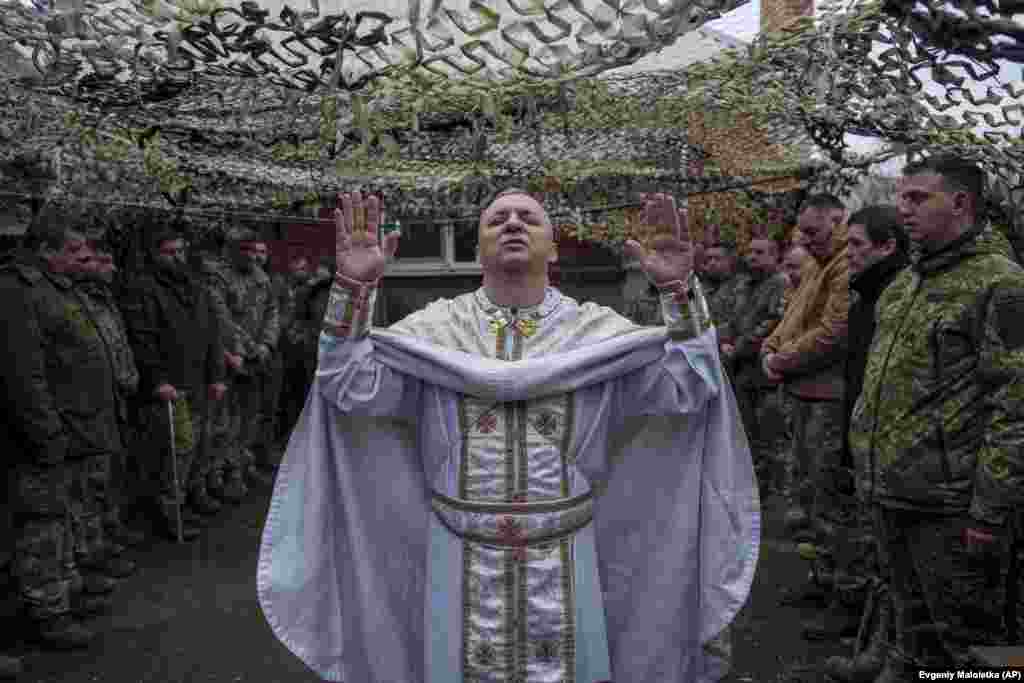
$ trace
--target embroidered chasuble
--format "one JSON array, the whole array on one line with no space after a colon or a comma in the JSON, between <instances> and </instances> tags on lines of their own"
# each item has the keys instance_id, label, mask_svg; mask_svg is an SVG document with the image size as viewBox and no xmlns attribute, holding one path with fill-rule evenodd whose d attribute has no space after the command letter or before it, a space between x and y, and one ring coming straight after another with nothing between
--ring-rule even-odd
<instances>
[{"instance_id":1,"label":"embroidered chasuble","mask_svg":"<svg viewBox=\"0 0 1024 683\"><path fill-rule=\"evenodd\" d=\"M385 330L322 334L317 376L280 468L264 534L258 571L259 601L274 632L289 649L326 680L366 683L669 683L717 680L722 664L703 646L726 628L749 594L759 543L759 507L750 454L729 384L718 361L717 342L697 283L695 299L665 309L669 327L641 328L606 307L579 303L550 287L538 306L515 309L491 304L483 290L432 304ZM372 301L338 297L337 320L372 319Z\"/></svg>"}]
</instances>

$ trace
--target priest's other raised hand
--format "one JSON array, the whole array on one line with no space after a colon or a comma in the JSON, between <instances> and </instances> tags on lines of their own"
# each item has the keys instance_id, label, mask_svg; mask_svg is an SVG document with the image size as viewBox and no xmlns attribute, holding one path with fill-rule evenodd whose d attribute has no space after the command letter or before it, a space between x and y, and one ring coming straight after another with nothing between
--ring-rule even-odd
<instances>
[{"instance_id":1,"label":"priest's other raised hand","mask_svg":"<svg viewBox=\"0 0 1024 683\"><path fill-rule=\"evenodd\" d=\"M651 236L644 244L633 239L626 241L625 248L627 255L638 260L649 280L660 288L677 283L686 285L693 270L693 249L687 224L686 210L677 208L676 201L670 194L645 195L641 222Z\"/></svg>"},{"instance_id":2,"label":"priest's other raised hand","mask_svg":"<svg viewBox=\"0 0 1024 683\"><path fill-rule=\"evenodd\" d=\"M339 207L335 211L336 245L336 261L339 274L356 281L373 282L380 278L388 261L393 258L397 250L400 236L399 231L390 232L381 240L379 236L379 229L383 213L380 198L355 192L350 194L339 194Z\"/></svg>"}]
</instances>

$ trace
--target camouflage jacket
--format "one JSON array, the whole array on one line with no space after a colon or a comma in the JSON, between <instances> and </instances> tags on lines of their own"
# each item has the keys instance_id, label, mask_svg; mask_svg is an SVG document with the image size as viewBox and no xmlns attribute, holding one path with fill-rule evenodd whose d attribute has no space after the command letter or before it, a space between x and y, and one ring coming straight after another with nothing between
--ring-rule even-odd
<instances>
[{"instance_id":1,"label":"camouflage jacket","mask_svg":"<svg viewBox=\"0 0 1024 683\"><path fill-rule=\"evenodd\" d=\"M27 255L0 269L0 286L4 291L4 310L7 351L4 355L2 375L7 412L7 426L15 447L14 453L24 461L42 464L58 464L66 455L74 457L119 451L122 447L118 422L115 374L103 339L69 278L45 271L37 259Z\"/></svg>"},{"instance_id":2,"label":"camouflage jacket","mask_svg":"<svg viewBox=\"0 0 1024 683\"><path fill-rule=\"evenodd\" d=\"M295 318L296 313L297 299L300 287L289 276L278 274L271 278L273 288L278 304L280 337L284 337L287 331L291 326ZM281 339L282 344L285 339Z\"/></svg>"},{"instance_id":3,"label":"camouflage jacket","mask_svg":"<svg viewBox=\"0 0 1024 683\"><path fill-rule=\"evenodd\" d=\"M265 345L273 349L277 347L279 339L279 315L278 302L269 277L263 270L255 269L249 273L243 273L226 263L218 262L208 272L207 285L217 310L226 311L226 327L223 337L225 349L250 360L256 358L258 346Z\"/></svg>"},{"instance_id":4,"label":"camouflage jacket","mask_svg":"<svg viewBox=\"0 0 1024 683\"><path fill-rule=\"evenodd\" d=\"M721 326L720 336L724 339L730 339L735 347L734 360L740 365L752 360L759 366L757 362L762 342L770 335L782 317L781 301L786 288L787 282L783 274L777 273L766 276L758 276L752 273L742 277L737 285L733 303L734 307L732 317Z\"/></svg>"},{"instance_id":5,"label":"camouflage jacket","mask_svg":"<svg viewBox=\"0 0 1024 683\"><path fill-rule=\"evenodd\" d=\"M731 320L735 310L737 295L743 276L736 274L712 287L712 291L706 296L714 324L719 328L719 337L723 340L729 340L722 333L723 326Z\"/></svg>"},{"instance_id":6,"label":"camouflage jacket","mask_svg":"<svg viewBox=\"0 0 1024 683\"><path fill-rule=\"evenodd\" d=\"M939 512L969 513L990 524L1003 524L1009 511L1024 500L1024 324L1024 271L989 241L973 231L940 251L924 257L898 275L881 296L876 309L877 325L865 371L862 391L851 416L850 445L862 495L885 506Z\"/></svg>"},{"instance_id":7,"label":"camouflage jacket","mask_svg":"<svg viewBox=\"0 0 1024 683\"><path fill-rule=\"evenodd\" d=\"M206 385L224 381L226 375L221 338L220 320L209 293L198 280L191 276L176 278L154 269L141 275L125 286L122 295L122 308L141 375L141 399L153 401L153 393L160 384L167 383L179 390L192 392L194 399L203 400Z\"/></svg>"},{"instance_id":8,"label":"camouflage jacket","mask_svg":"<svg viewBox=\"0 0 1024 683\"><path fill-rule=\"evenodd\" d=\"M96 326L105 344L112 363L117 383L118 415L123 424L128 422L127 401L137 393L139 382L139 374L132 349L129 342L124 320L111 291L105 284L90 282L81 284L82 301Z\"/></svg>"}]
</instances>

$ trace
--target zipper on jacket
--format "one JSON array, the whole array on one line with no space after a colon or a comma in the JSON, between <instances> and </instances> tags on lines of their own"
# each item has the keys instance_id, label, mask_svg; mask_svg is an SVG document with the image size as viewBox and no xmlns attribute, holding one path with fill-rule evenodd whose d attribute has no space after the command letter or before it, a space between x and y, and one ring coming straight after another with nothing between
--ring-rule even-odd
<instances>
[{"instance_id":1,"label":"zipper on jacket","mask_svg":"<svg viewBox=\"0 0 1024 683\"><path fill-rule=\"evenodd\" d=\"M930 335L932 343L933 379L937 385L941 385L942 378L941 349L942 337L938 322L933 327ZM953 475L948 459L948 449L941 411L936 424L936 429L941 451L941 466L947 483L952 482Z\"/></svg>"}]
</instances>

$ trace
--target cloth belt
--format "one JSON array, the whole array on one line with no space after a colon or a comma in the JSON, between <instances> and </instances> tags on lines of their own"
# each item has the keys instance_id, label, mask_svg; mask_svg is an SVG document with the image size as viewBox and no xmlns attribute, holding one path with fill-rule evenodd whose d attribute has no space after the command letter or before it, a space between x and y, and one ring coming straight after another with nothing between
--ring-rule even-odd
<instances>
[{"instance_id":1,"label":"cloth belt","mask_svg":"<svg viewBox=\"0 0 1024 683\"><path fill-rule=\"evenodd\" d=\"M593 494L589 492L570 498L528 502L508 502L470 501L451 498L432 491L432 508L442 523L456 536L483 545L500 548L518 548L542 545L570 536L588 524L593 516Z\"/></svg>"}]
</instances>

